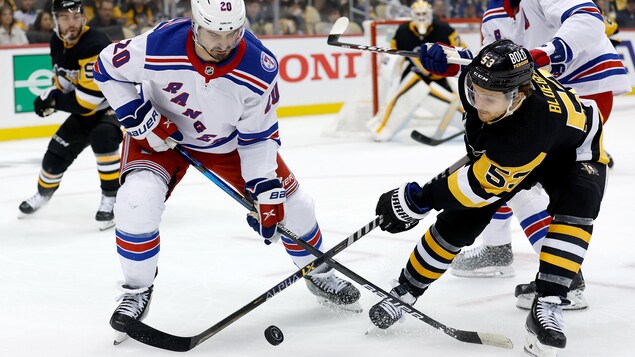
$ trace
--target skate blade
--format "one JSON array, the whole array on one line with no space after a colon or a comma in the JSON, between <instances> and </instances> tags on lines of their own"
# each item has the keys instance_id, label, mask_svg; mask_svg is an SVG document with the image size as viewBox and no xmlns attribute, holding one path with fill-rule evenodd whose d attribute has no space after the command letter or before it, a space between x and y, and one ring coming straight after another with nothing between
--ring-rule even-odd
<instances>
[{"instance_id":1,"label":"skate blade","mask_svg":"<svg viewBox=\"0 0 635 357\"><path fill-rule=\"evenodd\" d=\"M114 220L109 220L111 221L97 221L97 224L100 231L104 231L115 226L115 224Z\"/></svg>"},{"instance_id":2,"label":"skate blade","mask_svg":"<svg viewBox=\"0 0 635 357\"><path fill-rule=\"evenodd\" d=\"M524 351L529 354L536 357L557 357L558 352L562 350L562 349L544 345L539 342L536 336L531 333L529 333L525 342Z\"/></svg>"},{"instance_id":3,"label":"skate blade","mask_svg":"<svg viewBox=\"0 0 635 357\"><path fill-rule=\"evenodd\" d=\"M325 298L320 297L316 297L317 301L322 305L332 310L337 311L344 311L348 312L359 313L363 312L363 308L359 302L351 303L353 304L343 305L337 304Z\"/></svg>"},{"instance_id":4,"label":"skate blade","mask_svg":"<svg viewBox=\"0 0 635 357\"><path fill-rule=\"evenodd\" d=\"M510 278L515 276L515 272L512 266L505 267L490 267L482 268L474 270L458 270L453 268L450 270L451 274L458 277L467 278Z\"/></svg>"},{"instance_id":5,"label":"skate blade","mask_svg":"<svg viewBox=\"0 0 635 357\"><path fill-rule=\"evenodd\" d=\"M580 311L588 309L589 305L581 290L570 291L567 295L567 299L571 301L571 305L563 305L562 309L566 311ZM526 310L530 310L536 293L529 293L527 294L520 294L517 298L516 306L521 309Z\"/></svg>"},{"instance_id":6,"label":"skate blade","mask_svg":"<svg viewBox=\"0 0 635 357\"><path fill-rule=\"evenodd\" d=\"M120 344L129 338L129 336L125 333L116 331L115 334L113 344L115 346Z\"/></svg>"}]
</instances>

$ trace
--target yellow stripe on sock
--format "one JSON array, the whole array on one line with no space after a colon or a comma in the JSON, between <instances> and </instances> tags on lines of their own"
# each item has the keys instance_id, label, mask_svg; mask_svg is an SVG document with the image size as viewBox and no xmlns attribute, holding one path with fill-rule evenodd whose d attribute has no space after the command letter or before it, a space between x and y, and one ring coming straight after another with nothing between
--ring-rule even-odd
<instances>
[{"instance_id":1,"label":"yellow stripe on sock","mask_svg":"<svg viewBox=\"0 0 635 357\"><path fill-rule=\"evenodd\" d=\"M580 228L567 225L559 224L554 224L552 223L549 227L548 232L562 234L575 237L580 239L589 244L591 237L590 233Z\"/></svg>"},{"instance_id":2,"label":"yellow stripe on sock","mask_svg":"<svg viewBox=\"0 0 635 357\"><path fill-rule=\"evenodd\" d=\"M541 252L540 256L540 260L545 262L565 269L573 272L577 273L580 267L580 264L565 258L554 255L549 253Z\"/></svg>"}]
</instances>

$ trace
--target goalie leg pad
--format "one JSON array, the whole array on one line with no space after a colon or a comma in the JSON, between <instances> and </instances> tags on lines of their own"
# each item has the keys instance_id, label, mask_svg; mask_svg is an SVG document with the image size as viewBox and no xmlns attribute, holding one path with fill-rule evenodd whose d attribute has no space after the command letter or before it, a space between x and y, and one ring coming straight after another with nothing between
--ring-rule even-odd
<instances>
[{"instance_id":1,"label":"goalie leg pad","mask_svg":"<svg viewBox=\"0 0 635 357\"><path fill-rule=\"evenodd\" d=\"M405 127L422 100L429 94L430 88L417 74L411 72L405 76L398 87L388 96L388 100L384 103L378 112L369 122L367 126L374 134L377 141L387 141L394 137L398 131Z\"/></svg>"}]
</instances>

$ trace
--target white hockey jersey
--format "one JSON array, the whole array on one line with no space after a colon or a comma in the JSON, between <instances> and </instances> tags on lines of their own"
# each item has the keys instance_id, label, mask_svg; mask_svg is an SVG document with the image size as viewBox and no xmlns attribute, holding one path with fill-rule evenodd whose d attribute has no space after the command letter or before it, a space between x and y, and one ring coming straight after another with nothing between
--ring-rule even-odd
<instances>
[{"instance_id":1,"label":"white hockey jersey","mask_svg":"<svg viewBox=\"0 0 635 357\"><path fill-rule=\"evenodd\" d=\"M604 20L599 9L590 0L520 0L519 11L515 16L510 15L511 9L505 9L505 0L491 0L483 17L482 26L483 42L484 46L501 38L507 38L528 49L532 49L550 41L555 37L561 38L572 49L573 59L566 65L566 69L558 78L559 82L576 90L579 95L588 95L611 91L616 95L631 92L631 85L625 68L613 46L605 34Z\"/></svg>"},{"instance_id":2,"label":"white hockey jersey","mask_svg":"<svg viewBox=\"0 0 635 357\"><path fill-rule=\"evenodd\" d=\"M280 145L276 112L279 96L277 85L278 77L278 64L273 54L248 30L230 58L219 64L204 63L195 53L190 18L178 18L157 25L153 30L139 36L110 45L102 51L95 67L95 80L115 111L122 125L127 128L138 127L143 115L139 114L151 106L175 124L184 137L181 145L193 150L211 153L227 153L237 149L240 155L243 178L247 181L260 177L275 178L277 149Z\"/></svg>"}]
</instances>

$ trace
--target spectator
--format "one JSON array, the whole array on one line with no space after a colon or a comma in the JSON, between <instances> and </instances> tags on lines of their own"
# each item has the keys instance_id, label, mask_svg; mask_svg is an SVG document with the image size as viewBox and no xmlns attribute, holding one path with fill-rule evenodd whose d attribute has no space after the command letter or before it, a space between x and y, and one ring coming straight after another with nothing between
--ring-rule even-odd
<instances>
[{"instance_id":1,"label":"spectator","mask_svg":"<svg viewBox=\"0 0 635 357\"><path fill-rule=\"evenodd\" d=\"M11 6L3 6L0 11L0 46L20 45L24 45L28 44L28 40L24 31L16 25L16 21L14 17L14 13Z\"/></svg>"},{"instance_id":2,"label":"spectator","mask_svg":"<svg viewBox=\"0 0 635 357\"><path fill-rule=\"evenodd\" d=\"M20 0L20 6L19 10L15 11L14 18L20 22L24 25L23 30L28 30L32 26L36 19L37 15L34 5L34 0Z\"/></svg>"},{"instance_id":3,"label":"spectator","mask_svg":"<svg viewBox=\"0 0 635 357\"><path fill-rule=\"evenodd\" d=\"M435 18L442 21L446 19L445 0L435 0L433 4L433 11Z\"/></svg>"},{"instance_id":4,"label":"spectator","mask_svg":"<svg viewBox=\"0 0 635 357\"><path fill-rule=\"evenodd\" d=\"M151 7L146 4L143 0L131 0L130 6L124 15L126 20L125 25L132 30L137 34L144 32L154 25L154 15Z\"/></svg>"},{"instance_id":5,"label":"spectator","mask_svg":"<svg viewBox=\"0 0 635 357\"><path fill-rule=\"evenodd\" d=\"M279 22L279 27L281 34L307 34L306 25L305 14L306 2L303 0L287 0L281 2L282 9L281 10L281 18Z\"/></svg>"},{"instance_id":6,"label":"spectator","mask_svg":"<svg viewBox=\"0 0 635 357\"><path fill-rule=\"evenodd\" d=\"M31 28L27 31L26 35L28 39L29 43L49 43L53 32L54 25L51 13L45 12L39 12Z\"/></svg>"},{"instance_id":7,"label":"spectator","mask_svg":"<svg viewBox=\"0 0 635 357\"><path fill-rule=\"evenodd\" d=\"M122 25L114 17L115 6L113 0L101 0L97 10L96 16L87 24L92 28L96 28L105 33L114 41L119 41L125 38Z\"/></svg>"},{"instance_id":8,"label":"spectator","mask_svg":"<svg viewBox=\"0 0 635 357\"><path fill-rule=\"evenodd\" d=\"M14 0L0 0L0 8L2 8L6 6L10 6L13 11L15 12L17 9L16 5Z\"/></svg>"},{"instance_id":9,"label":"spectator","mask_svg":"<svg viewBox=\"0 0 635 357\"><path fill-rule=\"evenodd\" d=\"M624 9L617 12L616 17L616 21L621 28L635 28L635 0L628 0Z\"/></svg>"},{"instance_id":10,"label":"spectator","mask_svg":"<svg viewBox=\"0 0 635 357\"><path fill-rule=\"evenodd\" d=\"M459 7L459 17L464 18L481 18L483 14L483 10L480 3L476 0L463 0Z\"/></svg>"},{"instance_id":11,"label":"spectator","mask_svg":"<svg viewBox=\"0 0 635 357\"><path fill-rule=\"evenodd\" d=\"M265 26L272 21L267 21L264 13L261 6L260 0L246 0L246 15L251 32L257 35L265 35Z\"/></svg>"}]
</instances>

